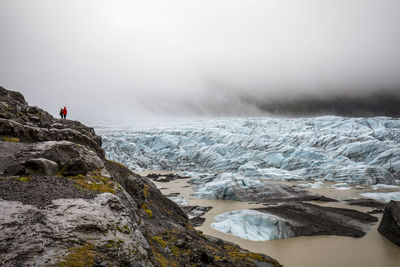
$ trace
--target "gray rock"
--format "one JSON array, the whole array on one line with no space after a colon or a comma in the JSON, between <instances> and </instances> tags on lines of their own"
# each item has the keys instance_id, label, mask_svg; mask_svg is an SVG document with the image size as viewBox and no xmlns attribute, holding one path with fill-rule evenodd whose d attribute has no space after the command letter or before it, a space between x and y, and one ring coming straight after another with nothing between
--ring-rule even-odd
<instances>
[{"instance_id":1,"label":"gray rock","mask_svg":"<svg viewBox=\"0 0 400 267\"><path fill-rule=\"evenodd\" d=\"M54 162L58 164L59 168L64 170L64 175L72 175L70 176L81 174L85 175L90 171L100 170L105 168L103 162L95 152L84 146L67 141L47 141L33 144L27 148L18 152L15 156L19 162L26 162L33 158L43 158Z\"/></svg>"},{"instance_id":2,"label":"gray rock","mask_svg":"<svg viewBox=\"0 0 400 267\"><path fill-rule=\"evenodd\" d=\"M386 205L386 204L379 202L373 199L366 199L360 198L362 199L351 199L345 200L349 205L353 205L367 207L375 208L379 209L383 209Z\"/></svg>"},{"instance_id":3,"label":"gray rock","mask_svg":"<svg viewBox=\"0 0 400 267\"><path fill-rule=\"evenodd\" d=\"M58 164L53 161L43 158L34 158L36 159L31 159L25 162L24 165L27 170L27 172L33 171L33 173L38 173L48 175L54 175L58 172L59 168L58 169Z\"/></svg>"},{"instance_id":4,"label":"gray rock","mask_svg":"<svg viewBox=\"0 0 400 267\"><path fill-rule=\"evenodd\" d=\"M2 253L0 259L0 266L45 266L57 264L71 252L70 248L82 247L88 244L99 251L103 248L104 265L133 266L138 262L143 262L147 256L148 243L139 230L137 225L128 215L128 210L114 194L104 193L91 200L83 199L66 199L54 200L52 205L43 210L29 205L24 205L19 202L7 201L0 201L0 249ZM86 239L89 244L81 241Z\"/></svg>"},{"instance_id":5,"label":"gray rock","mask_svg":"<svg viewBox=\"0 0 400 267\"><path fill-rule=\"evenodd\" d=\"M299 203L291 202L282 205L256 209L258 211L274 215L279 217L288 224L289 230L293 236L327 235L336 235L356 237L362 237L370 228L372 223L377 222L377 218L371 215L353 210L340 208L336 208L320 206L308 203Z\"/></svg>"},{"instance_id":6,"label":"gray rock","mask_svg":"<svg viewBox=\"0 0 400 267\"><path fill-rule=\"evenodd\" d=\"M378 231L388 239L395 244L399 246L400 246L400 201L395 201L391 200L388 204L385 209L384 212L382 219L378 228Z\"/></svg>"},{"instance_id":7,"label":"gray rock","mask_svg":"<svg viewBox=\"0 0 400 267\"><path fill-rule=\"evenodd\" d=\"M6 175L13 176L17 175L21 175L25 173L25 169L24 166L18 163L15 163L17 164L8 165L4 171L5 176Z\"/></svg>"},{"instance_id":8,"label":"gray rock","mask_svg":"<svg viewBox=\"0 0 400 267\"><path fill-rule=\"evenodd\" d=\"M0 141L0 174L4 174L5 173L7 168L10 168L7 174L10 175L14 175L18 172L21 167L15 156L15 154L22 150L23 148L28 146L27 144L21 143L17 143Z\"/></svg>"},{"instance_id":9,"label":"gray rock","mask_svg":"<svg viewBox=\"0 0 400 267\"><path fill-rule=\"evenodd\" d=\"M206 219L199 216L197 216L192 218L191 217L190 221L194 227L196 227L201 226L204 222L205 220Z\"/></svg>"}]
</instances>

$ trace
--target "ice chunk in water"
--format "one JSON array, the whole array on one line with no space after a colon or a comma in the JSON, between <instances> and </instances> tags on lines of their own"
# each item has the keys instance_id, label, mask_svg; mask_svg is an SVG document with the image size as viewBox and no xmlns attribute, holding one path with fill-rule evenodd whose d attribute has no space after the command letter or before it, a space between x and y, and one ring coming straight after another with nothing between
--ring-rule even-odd
<instances>
[{"instance_id":1,"label":"ice chunk in water","mask_svg":"<svg viewBox=\"0 0 400 267\"><path fill-rule=\"evenodd\" d=\"M256 241L262 241L283 238L287 238L292 236L291 232L288 228L287 222L279 217L253 210L237 210L215 216L215 222L210 226L219 231L237 236L241 238Z\"/></svg>"},{"instance_id":2,"label":"ice chunk in water","mask_svg":"<svg viewBox=\"0 0 400 267\"><path fill-rule=\"evenodd\" d=\"M400 201L400 192L378 192L376 193L361 193L360 195L364 196L364 197L373 199L387 203L391 201L390 200Z\"/></svg>"}]
</instances>

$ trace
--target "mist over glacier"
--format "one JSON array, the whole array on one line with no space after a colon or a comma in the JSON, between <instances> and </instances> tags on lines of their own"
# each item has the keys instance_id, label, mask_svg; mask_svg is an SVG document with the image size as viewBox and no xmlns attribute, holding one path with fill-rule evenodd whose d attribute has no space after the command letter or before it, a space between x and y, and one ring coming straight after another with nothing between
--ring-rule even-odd
<instances>
[{"instance_id":1,"label":"mist over glacier","mask_svg":"<svg viewBox=\"0 0 400 267\"><path fill-rule=\"evenodd\" d=\"M148 116L257 116L276 111L294 101L297 110L304 111L304 99L318 101L307 105L315 106L324 101L329 103L328 107L317 113L341 115L334 109L361 109L366 102L367 112L358 115L393 115L393 110L378 112L390 100L398 113L400 85L400 57L399 0L356 0L323 1L319 0L261 1L221 1L177 1L76 0L64 1L42 0L35 1L1 0L0 5L0 34L2 41L0 52L0 82L3 87L22 92L31 104L43 107L56 116L61 106L68 105L71 119L126 120ZM373 93L380 93L385 90L389 96L376 105L370 105L378 100ZM352 100L340 102L342 98ZM333 101L340 104L331 106Z\"/></svg>"}]
</instances>

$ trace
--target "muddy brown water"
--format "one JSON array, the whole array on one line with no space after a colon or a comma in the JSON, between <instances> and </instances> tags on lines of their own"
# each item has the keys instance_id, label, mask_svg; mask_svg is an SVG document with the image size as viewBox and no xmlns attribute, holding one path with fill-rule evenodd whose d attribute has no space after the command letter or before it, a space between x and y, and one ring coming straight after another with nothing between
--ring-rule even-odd
<instances>
[{"instance_id":1,"label":"muddy brown water","mask_svg":"<svg viewBox=\"0 0 400 267\"><path fill-rule=\"evenodd\" d=\"M210 226L214 221L214 217L220 214L234 210L247 209L261 207L264 205L254 203L223 200L210 200L193 198L189 195L194 192L188 183L189 179L173 180L167 183L155 182L156 186L161 188L162 193L166 195L170 193L178 193L187 200L189 201L190 205L207 206L212 206L213 208L203 216L206 220L202 226L195 228L206 234L220 238L237 244L246 249L254 252L266 254L276 259L286 267L362 267L400 267L400 248L389 241L378 232L377 229L379 222L373 225L367 234L361 238L357 238L338 236L312 236L298 237L266 241L252 241L241 238L215 230ZM352 198L362 198L358 193L373 191L369 188L361 190L356 189L340 190L329 188L333 183L324 183L324 187L317 189L306 189L326 196L340 200ZM318 203L316 204L337 207L355 209L364 212L373 210L367 207L350 206L343 202L336 203ZM286 184L295 185L295 182L281 182ZM390 190L374 190L373 192L391 191ZM380 221L382 214L375 215Z\"/></svg>"}]
</instances>

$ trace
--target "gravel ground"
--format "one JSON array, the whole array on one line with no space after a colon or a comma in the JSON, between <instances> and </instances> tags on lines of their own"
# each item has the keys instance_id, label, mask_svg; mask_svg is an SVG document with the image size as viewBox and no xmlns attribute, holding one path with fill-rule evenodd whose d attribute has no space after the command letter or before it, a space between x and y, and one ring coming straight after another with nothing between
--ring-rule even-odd
<instances>
[{"instance_id":1,"label":"gravel ground","mask_svg":"<svg viewBox=\"0 0 400 267\"><path fill-rule=\"evenodd\" d=\"M42 208L50 204L52 200L64 198L79 198L90 199L94 198L95 194L91 192L79 189L76 187L74 182L67 178L63 177L39 176L30 178L28 181L21 181L14 177L6 177L0 178L0 198L4 200L15 201L19 201L23 203L33 205Z\"/></svg>"}]
</instances>

